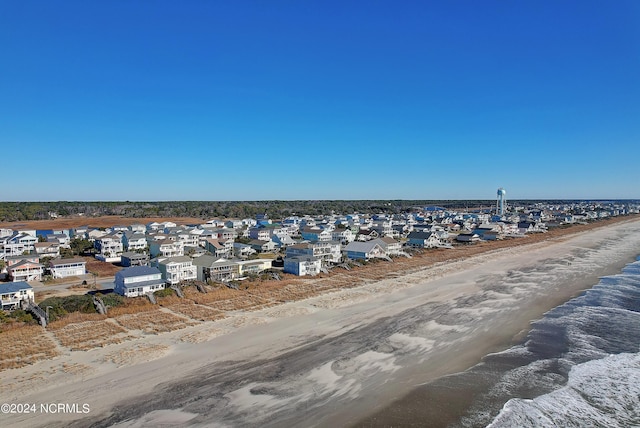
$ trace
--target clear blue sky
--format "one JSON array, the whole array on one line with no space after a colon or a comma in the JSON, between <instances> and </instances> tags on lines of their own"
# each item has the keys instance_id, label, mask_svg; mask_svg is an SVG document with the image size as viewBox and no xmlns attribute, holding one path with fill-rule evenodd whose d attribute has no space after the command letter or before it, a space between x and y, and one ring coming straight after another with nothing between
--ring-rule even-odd
<instances>
[{"instance_id":1,"label":"clear blue sky","mask_svg":"<svg viewBox=\"0 0 640 428\"><path fill-rule=\"evenodd\" d=\"M507 188L509 198L640 198L640 2L636 1L297 1L49 1L7 0L0 3L0 141L4 177L1 198L6 201L105 200L413 199L493 199L498 186Z\"/></svg>"}]
</instances>

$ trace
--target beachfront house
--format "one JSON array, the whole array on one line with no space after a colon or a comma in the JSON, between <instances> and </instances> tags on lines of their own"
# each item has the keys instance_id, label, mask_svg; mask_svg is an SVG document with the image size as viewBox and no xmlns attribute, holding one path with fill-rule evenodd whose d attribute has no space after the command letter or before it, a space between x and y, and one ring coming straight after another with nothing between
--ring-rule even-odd
<instances>
[{"instance_id":1,"label":"beachfront house","mask_svg":"<svg viewBox=\"0 0 640 428\"><path fill-rule=\"evenodd\" d=\"M86 261L81 258L69 258L65 259L50 260L49 267L51 274L53 278L63 278L77 276L81 276L85 275L86 271Z\"/></svg>"},{"instance_id":2,"label":"beachfront house","mask_svg":"<svg viewBox=\"0 0 640 428\"><path fill-rule=\"evenodd\" d=\"M293 274L298 276L315 275L320 274L322 261L318 258L310 256L299 256L295 257L285 257L284 262L284 267L283 272Z\"/></svg>"},{"instance_id":3,"label":"beachfront house","mask_svg":"<svg viewBox=\"0 0 640 428\"><path fill-rule=\"evenodd\" d=\"M22 302L34 301L34 292L32 287L27 282L11 282L9 283L0 283L0 309L5 310L13 310L21 307Z\"/></svg>"},{"instance_id":4,"label":"beachfront house","mask_svg":"<svg viewBox=\"0 0 640 428\"><path fill-rule=\"evenodd\" d=\"M342 251L341 253L342 246L339 242L331 241L317 241L319 242L303 243L290 246L286 248L286 257L314 257L319 259L324 263L340 263L342 256Z\"/></svg>"},{"instance_id":5,"label":"beachfront house","mask_svg":"<svg viewBox=\"0 0 640 428\"><path fill-rule=\"evenodd\" d=\"M432 248L440 246L442 243L438 236L435 232L429 232L413 230L407 237L407 245L412 247L419 248Z\"/></svg>"},{"instance_id":6,"label":"beachfront house","mask_svg":"<svg viewBox=\"0 0 640 428\"><path fill-rule=\"evenodd\" d=\"M245 277L251 275L257 275L271 268L273 259L257 259L253 260L235 260L239 267L239 273L241 277Z\"/></svg>"},{"instance_id":7,"label":"beachfront house","mask_svg":"<svg viewBox=\"0 0 640 428\"><path fill-rule=\"evenodd\" d=\"M350 243L344 248L343 252L346 257L352 260L368 260L374 258L384 258L388 256L380 244L373 241L359 242L361 241L355 241Z\"/></svg>"},{"instance_id":8,"label":"beachfront house","mask_svg":"<svg viewBox=\"0 0 640 428\"><path fill-rule=\"evenodd\" d=\"M138 297L165 288L165 282L162 278L162 274L156 267L140 266L135 266L126 268L116 273L114 284L115 282L114 292L126 297Z\"/></svg>"},{"instance_id":9,"label":"beachfront house","mask_svg":"<svg viewBox=\"0 0 640 428\"><path fill-rule=\"evenodd\" d=\"M164 279L171 285L177 284L183 281L193 280L197 279L197 267L193 265L193 261L190 257L184 256L178 256L174 257L169 257L156 259L155 263L162 274Z\"/></svg>"},{"instance_id":10,"label":"beachfront house","mask_svg":"<svg viewBox=\"0 0 640 428\"><path fill-rule=\"evenodd\" d=\"M391 237L384 237L375 239L369 242L378 244L382 247L385 252L385 254L389 256L402 254L402 243Z\"/></svg>"},{"instance_id":11,"label":"beachfront house","mask_svg":"<svg viewBox=\"0 0 640 428\"><path fill-rule=\"evenodd\" d=\"M462 232L457 235L456 240L460 242L465 242L470 243L477 242L481 240L479 236L479 235L476 234L471 232Z\"/></svg>"},{"instance_id":12,"label":"beachfront house","mask_svg":"<svg viewBox=\"0 0 640 428\"><path fill-rule=\"evenodd\" d=\"M495 224L482 224L475 228L472 232L478 235L481 240L493 240L502 239L501 229L499 225Z\"/></svg>"},{"instance_id":13,"label":"beachfront house","mask_svg":"<svg viewBox=\"0 0 640 428\"><path fill-rule=\"evenodd\" d=\"M209 280L216 281L229 281L240 277L240 266L236 260L231 260L223 258L218 258L211 255L203 255L193 260L193 264L196 268L196 277L199 281L208 282Z\"/></svg>"}]
</instances>

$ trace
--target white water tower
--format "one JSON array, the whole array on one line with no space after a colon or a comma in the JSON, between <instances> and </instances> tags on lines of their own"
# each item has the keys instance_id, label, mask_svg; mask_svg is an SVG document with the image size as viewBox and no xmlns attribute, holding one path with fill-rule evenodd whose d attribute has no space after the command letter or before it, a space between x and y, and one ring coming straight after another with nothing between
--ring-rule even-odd
<instances>
[{"instance_id":1,"label":"white water tower","mask_svg":"<svg viewBox=\"0 0 640 428\"><path fill-rule=\"evenodd\" d=\"M503 216L504 214L504 209L506 201L506 190L503 188L499 188L497 191L497 199L496 210L498 214L498 215Z\"/></svg>"}]
</instances>

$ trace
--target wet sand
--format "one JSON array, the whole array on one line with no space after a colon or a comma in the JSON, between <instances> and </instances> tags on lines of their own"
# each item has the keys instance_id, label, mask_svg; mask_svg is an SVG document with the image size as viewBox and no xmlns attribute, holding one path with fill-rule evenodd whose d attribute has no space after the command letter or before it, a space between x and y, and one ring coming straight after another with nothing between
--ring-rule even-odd
<instances>
[{"instance_id":1,"label":"wet sand","mask_svg":"<svg viewBox=\"0 0 640 428\"><path fill-rule=\"evenodd\" d=\"M1 426L146 426L164 423L168 426L378 426L401 425L438 426L437 420L450 421L461 408L441 393L427 399L434 404L427 411L423 396L413 395L420 385L473 366L487 353L506 348L528 325L546 311L596 283L599 276L615 272L640 252L640 221L632 221L586 232L560 241L521 246L516 250L502 250L380 281L365 286L211 322L180 331L149 336L143 339L84 352L73 352L53 360L1 373L0 402L89 403L91 411L86 414L52 414L0 415ZM105 362L106 355L131 350L129 362ZM48 382L28 381L39 372L55 372ZM54 371L63 363L85 368L74 373ZM196 340L183 341L186 334Z\"/></svg>"}]
</instances>

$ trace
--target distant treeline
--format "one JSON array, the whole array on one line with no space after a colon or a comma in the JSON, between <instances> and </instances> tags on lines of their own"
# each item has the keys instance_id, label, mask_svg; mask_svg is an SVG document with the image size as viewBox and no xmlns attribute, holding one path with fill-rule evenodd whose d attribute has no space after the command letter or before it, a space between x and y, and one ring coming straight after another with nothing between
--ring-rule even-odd
<instances>
[{"instance_id":1,"label":"distant treeline","mask_svg":"<svg viewBox=\"0 0 640 428\"><path fill-rule=\"evenodd\" d=\"M436 206L451 209L468 209L489 208L495 205L495 201L487 200L304 200L296 201L272 200L270 201L174 201L152 202L72 202L68 201L46 202L0 202L0 221L6 222L50 219L52 214L63 217L81 214L85 216L96 216L115 215L136 218L161 217L190 217L206 219L217 218L252 218L259 214L265 213L271 218L277 219L293 215L347 214L356 212L396 214L421 210L428 206ZM545 202L528 200L529 201L510 201L511 204L529 205L536 202ZM553 201L554 203L575 202L577 201Z\"/></svg>"}]
</instances>

